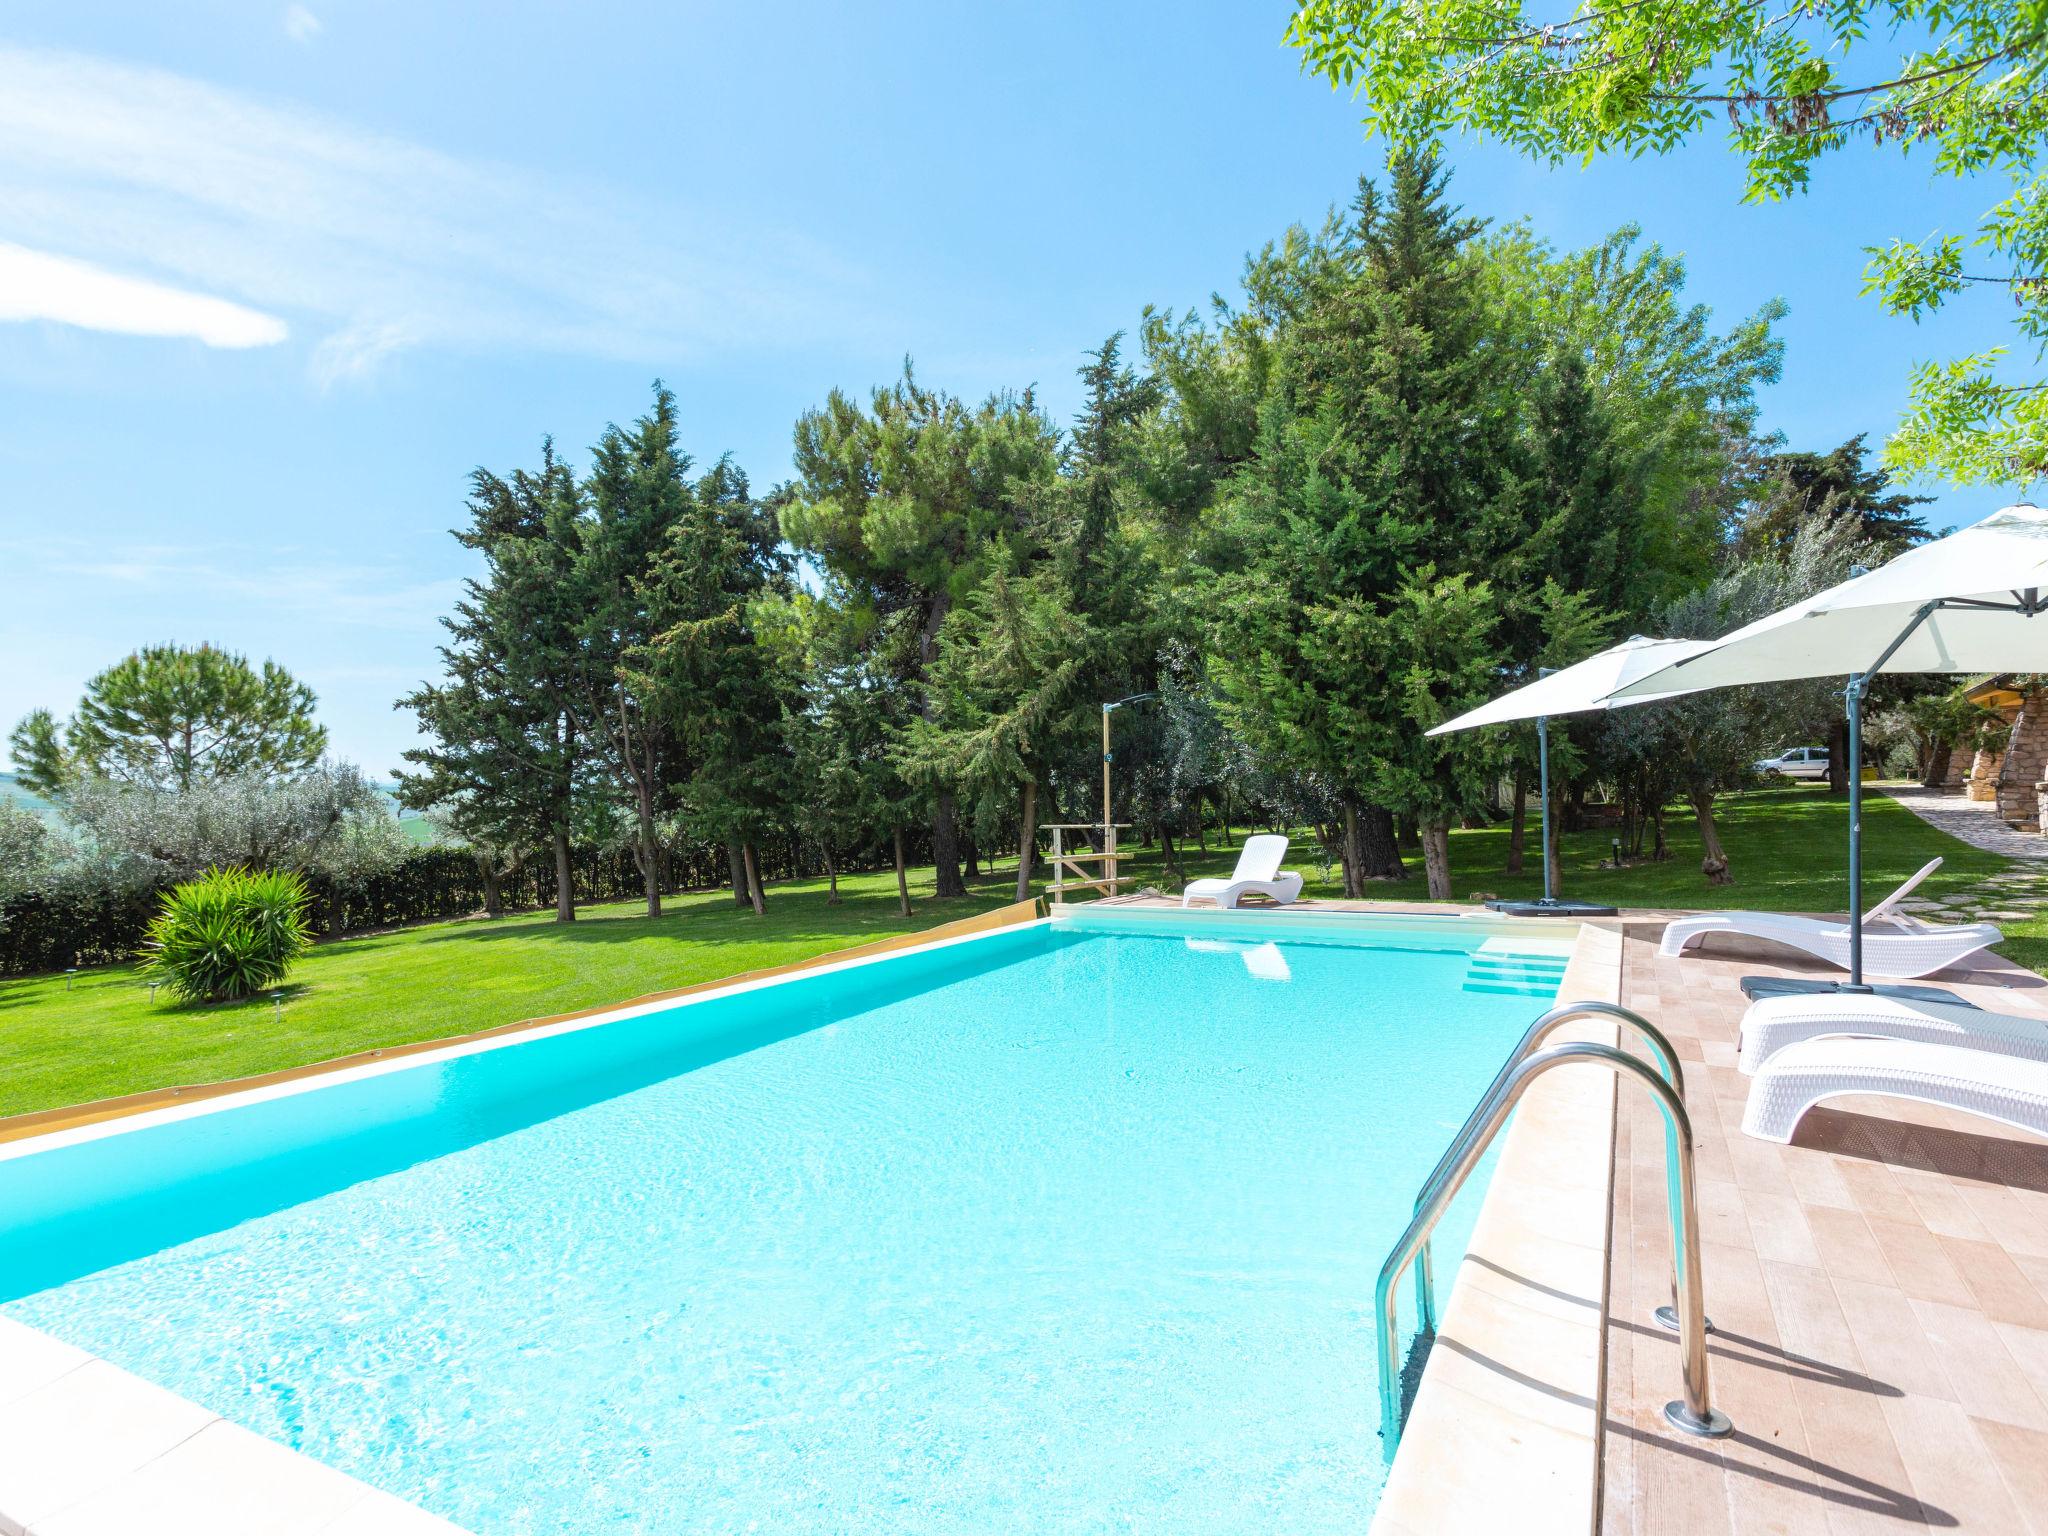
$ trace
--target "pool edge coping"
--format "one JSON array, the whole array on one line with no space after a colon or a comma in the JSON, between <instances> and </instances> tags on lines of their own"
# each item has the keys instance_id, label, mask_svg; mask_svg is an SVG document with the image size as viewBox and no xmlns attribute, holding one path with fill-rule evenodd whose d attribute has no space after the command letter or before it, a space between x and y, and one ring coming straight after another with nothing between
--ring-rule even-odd
<instances>
[{"instance_id":1,"label":"pool edge coping","mask_svg":"<svg viewBox=\"0 0 2048 1536\"><path fill-rule=\"evenodd\" d=\"M1606 1401L1606 1325L1611 1243L1616 1078L1610 1072L1552 1072L1530 1088L1508 1131L1368 1536L1430 1536L1445 1531L1496 1530L1581 1536L1598 1529ZM1558 1000L1620 1002L1623 935L1619 919L1583 921ZM1615 1044L1615 1027L1589 1022L1560 1036Z\"/></svg>"}]
</instances>

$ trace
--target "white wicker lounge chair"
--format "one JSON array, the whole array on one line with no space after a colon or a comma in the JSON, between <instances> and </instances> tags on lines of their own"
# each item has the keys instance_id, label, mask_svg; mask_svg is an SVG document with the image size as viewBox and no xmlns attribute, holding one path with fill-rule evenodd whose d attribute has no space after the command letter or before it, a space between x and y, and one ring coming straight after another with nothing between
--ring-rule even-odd
<instances>
[{"instance_id":1,"label":"white wicker lounge chair","mask_svg":"<svg viewBox=\"0 0 2048 1536\"><path fill-rule=\"evenodd\" d=\"M1213 899L1220 909L1234 909L1245 894L1263 894L1279 904L1290 904L1299 898L1303 881L1298 873L1280 871L1279 866L1289 847L1289 838L1275 834L1262 834L1246 838L1234 874L1226 879L1213 877L1193 880L1183 890L1181 906L1185 909L1195 899Z\"/></svg>"},{"instance_id":2,"label":"white wicker lounge chair","mask_svg":"<svg viewBox=\"0 0 2048 1536\"><path fill-rule=\"evenodd\" d=\"M2021 1059L1956 1045L1904 1040L1834 1037L1788 1045L1765 1062L1752 1080L1742 1125L1747 1134L1779 1143L1789 1142L1804 1114L1822 1100L1843 1095L1873 1095L1907 1099L1978 1115L2048 1138L2048 1062Z\"/></svg>"},{"instance_id":3,"label":"white wicker lounge chair","mask_svg":"<svg viewBox=\"0 0 2048 1536\"><path fill-rule=\"evenodd\" d=\"M1872 994L1825 993L1765 997L1751 1006L1741 1022L1738 1068L1753 1076L1778 1051L1806 1040L1837 1036L1868 1037L1959 1045L1994 1054L2048 1061L2048 1020L1983 1010L1961 1002L1939 1003Z\"/></svg>"},{"instance_id":4,"label":"white wicker lounge chair","mask_svg":"<svg viewBox=\"0 0 2048 1536\"><path fill-rule=\"evenodd\" d=\"M1944 969L2003 939L2002 932L1993 924L1930 925L1897 910L1900 902L1943 862L1937 857L1868 912L1863 922L1863 968L1873 975L1898 978L1921 977ZM1669 958L1712 934L1734 934L1769 940L1802 950L1846 969L1851 935L1848 923L1767 912L1741 910L1697 915L1667 924L1659 953Z\"/></svg>"}]
</instances>

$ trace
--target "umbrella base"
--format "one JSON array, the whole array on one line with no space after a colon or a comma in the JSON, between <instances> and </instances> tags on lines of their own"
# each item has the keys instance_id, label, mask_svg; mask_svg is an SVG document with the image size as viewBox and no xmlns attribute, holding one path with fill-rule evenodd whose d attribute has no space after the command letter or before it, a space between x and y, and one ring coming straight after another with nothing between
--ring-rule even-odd
<instances>
[{"instance_id":1,"label":"umbrella base","mask_svg":"<svg viewBox=\"0 0 2048 1536\"><path fill-rule=\"evenodd\" d=\"M1889 997L1911 1002L1944 1004L1976 1007L1956 993L1935 987L1911 985L1869 984L1851 994L1847 982L1790 977L1748 976L1741 979L1740 985L1744 995L1752 1001L1775 996L1831 994L1870 995Z\"/></svg>"},{"instance_id":2,"label":"umbrella base","mask_svg":"<svg viewBox=\"0 0 2048 1536\"><path fill-rule=\"evenodd\" d=\"M1617 908L1608 905L1551 898L1532 900L1497 899L1485 902L1486 907L1507 916L1530 917L1582 918L1617 915Z\"/></svg>"}]
</instances>

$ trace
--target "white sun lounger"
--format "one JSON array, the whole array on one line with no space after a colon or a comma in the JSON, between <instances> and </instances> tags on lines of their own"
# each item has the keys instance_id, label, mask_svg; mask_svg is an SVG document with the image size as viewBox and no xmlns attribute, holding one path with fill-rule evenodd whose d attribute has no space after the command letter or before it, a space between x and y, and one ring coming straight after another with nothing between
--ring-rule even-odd
<instances>
[{"instance_id":1,"label":"white sun lounger","mask_svg":"<svg viewBox=\"0 0 2048 1536\"><path fill-rule=\"evenodd\" d=\"M1753 1077L1742 1125L1747 1134L1779 1143L1789 1142L1804 1114L1822 1100L1843 1095L1873 1095L1905 1099L1965 1111L2048 1138L2048 1062L2021 1059L1956 1045L1919 1041L1832 1037L1793 1044L1775 1053Z\"/></svg>"},{"instance_id":2,"label":"white sun lounger","mask_svg":"<svg viewBox=\"0 0 2048 1536\"><path fill-rule=\"evenodd\" d=\"M1920 977L1940 971L2003 939L2002 932L1993 924L1929 925L1897 910L1899 903L1943 862L1936 857L1866 914L1863 925L1863 968L1873 975L1898 978ZM1848 923L1758 911L1738 910L1681 918L1667 925L1658 952L1669 958L1712 934L1734 934L1769 940L1802 950L1839 967L1847 968L1851 935Z\"/></svg>"},{"instance_id":3,"label":"white sun lounger","mask_svg":"<svg viewBox=\"0 0 2048 1536\"><path fill-rule=\"evenodd\" d=\"M1960 1045L1993 1054L2048 1061L2048 1020L1979 1009L1960 1002L1940 1003L1872 994L1827 993L1770 996L1753 1003L1741 1021L1738 1067L1744 1074L1753 1075L1781 1050L1807 1040L1836 1036L1869 1037Z\"/></svg>"},{"instance_id":4,"label":"white sun lounger","mask_svg":"<svg viewBox=\"0 0 2048 1536\"><path fill-rule=\"evenodd\" d=\"M1234 873L1229 878L1203 878L1190 882L1183 891L1181 906L1185 909L1194 899L1213 899L1220 909L1234 909L1245 894L1262 894L1283 905L1298 900L1303 883L1300 874L1278 870L1289 848L1289 838L1275 834L1262 834L1246 838Z\"/></svg>"}]
</instances>

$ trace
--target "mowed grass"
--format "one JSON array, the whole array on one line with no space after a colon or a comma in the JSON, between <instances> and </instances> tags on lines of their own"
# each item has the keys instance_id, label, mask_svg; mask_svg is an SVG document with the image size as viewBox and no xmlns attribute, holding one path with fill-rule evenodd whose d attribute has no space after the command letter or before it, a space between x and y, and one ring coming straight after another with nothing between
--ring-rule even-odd
<instances>
[{"instance_id":1,"label":"mowed grass","mask_svg":"<svg viewBox=\"0 0 2048 1536\"><path fill-rule=\"evenodd\" d=\"M432 925L322 944L295 969L279 1013L268 1000L208 1007L152 1002L136 965L82 971L68 989L62 976L0 981L0 1116L154 1088L214 1081L585 1008L789 962L972 915L1014 898L1014 859L973 883L969 897L935 900L930 869L914 872L912 918L898 916L891 872L842 878L843 902L832 907L823 880L774 884L761 919L720 891L670 898L663 918L647 920L637 902L585 907L574 925L557 925L550 913ZM1737 883L1722 888L1704 884L1691 817L1672 817L1670 860L1618 870L1600 868L1611 833L1597 828L1563 840L1564 893L1628 908L1753 907L1795 911L1840 911L1846 903L1846 802L1810 785L1728 797L1721 828ZM1873 901L1936 854L1947 861L1927 889L1956 891L2006 867L2006 860L1962 845L1874 792L1865 799L1866 893ZM1533 819L1526 874L1502 875L1508 838L1501 827L1453 833L1453 889L1461 901L1480 891L1513 897L1541 894ZM2011 925L2007 954L2038 969L2048 959L2048 921ZM1289 864L1304 873L1310 895L1341 895L1337 872L1319 869L1312 840L1299 836ZM1237 853L1212 835L1210 848L1181 851L1188 876L1228 873ZM1406 879L1374 883L1371 896L1418 902L1426 895L1418 854ZM1127 866L1142 882L1177 891L1157 849L1138 849Z\"/></svg>"},{"instance_id":2,"label":"mowed grass","mask_svg":"<svg viewBox=\"0 0 2048 1536\"><path fill-rule=\"evenodd\" d=\"M267 996L237 1004L178 1006L162 991L153 1004L138 965L81 970L68 989L62 975L0 981L0 1116L162 1087L207 1082L281 1069L370 1049L455 1035L530 1018L569 1012L790 962L972 915L1011 900L1014 891L1003 881L978 881L966 899L934 900L928 873L910 920L898 916L893 871L841 879L843 902L832 907L823 881L772 886L763 918L737 907L727 891L667 898L663 918L647 919L639 902L582 907L574 924L556 924L551 911L488 921L442 923L320 944L293 970L278 1011Z\"/></svg>"}]
</instances>

